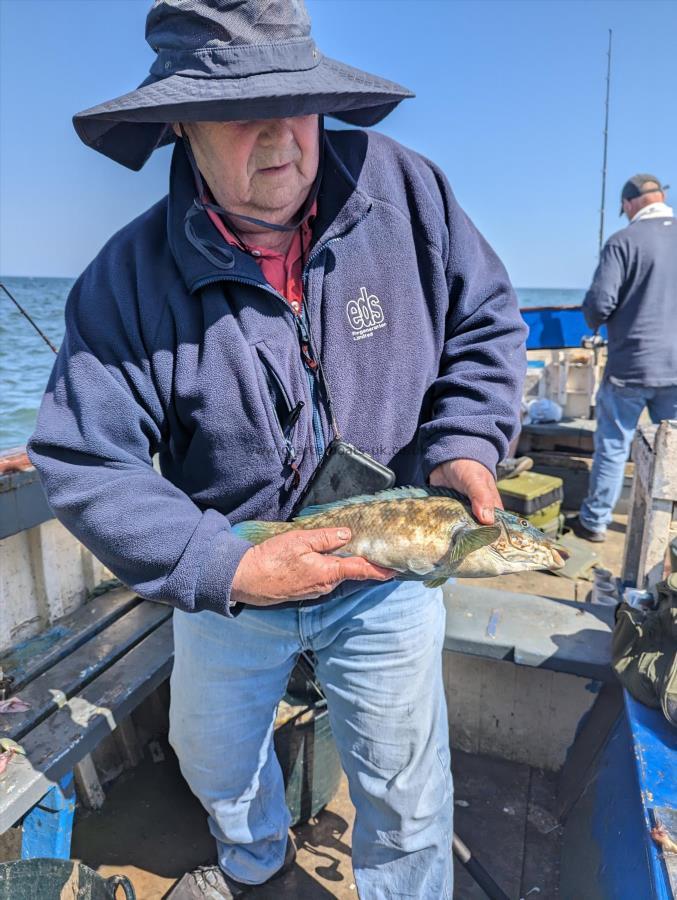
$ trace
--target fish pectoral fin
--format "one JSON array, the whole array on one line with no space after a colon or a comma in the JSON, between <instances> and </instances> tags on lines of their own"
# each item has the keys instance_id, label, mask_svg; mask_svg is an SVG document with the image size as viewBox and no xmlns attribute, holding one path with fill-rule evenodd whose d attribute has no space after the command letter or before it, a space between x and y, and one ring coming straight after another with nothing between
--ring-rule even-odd
<instances>
[{"instance_id":1,"label":"fish pectoral fin","mask_svg":"<svg viewBox=\"0 0 677 900\"><path fill-rule=\"evenodd\" d=\"M426 575L434 570L434 565L428 560L421 558L412 558L407 560L406 565L407 570L418 575Z\"/></svg>"},{"instance_id":2,"label":"fish pectoral fin","mask_svg":"<svg viewBox=\"0 0 677 900\"><path fill-rule=\"evenodd\" d=\"M424 587L431 589L440 587L445 584L450 576L443 576L445 577L432 578L434 579L424 581L423 583Z\"/></svg>"},{"instance_id":3,"label":"fish pectoral fin","mask_svg":"<svg viewBox=\"0 0 677 900\"><path fill-rule=\"evenodd\" d=\"M496 525L492 526L481 526L476 528L466 527L456 532L452 538L449 554L449 561L452 563L457 563L473 552L481 548L490 544L500 536L501 532L500 526Z\"/></svg>"}]
</instances>

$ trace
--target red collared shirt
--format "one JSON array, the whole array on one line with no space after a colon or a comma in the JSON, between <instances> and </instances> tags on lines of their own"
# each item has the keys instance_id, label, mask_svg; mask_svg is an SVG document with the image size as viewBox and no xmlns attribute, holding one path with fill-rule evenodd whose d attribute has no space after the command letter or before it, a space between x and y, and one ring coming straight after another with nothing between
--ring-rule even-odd
<instances>
[{"instance_id":1,"label":"red collared shirt","mask_svg":"<svg viewBox=\"0 0 677 900\"><path fill-rule=\"evenodd\" d=\"M303 300L302 277L304 254L311 245L311 220L315 217L317 209L317 200L312 205L308 218L295 231L288 251L284 255L269 249L246 244L247 248L258 264L265 278L272 287L286 298L296 316L300 314ZM224 238L229 244L240 247L241 243L226 226L219 215L212 210L207 209L208 216Z\"/></svg>"}]
</instances>

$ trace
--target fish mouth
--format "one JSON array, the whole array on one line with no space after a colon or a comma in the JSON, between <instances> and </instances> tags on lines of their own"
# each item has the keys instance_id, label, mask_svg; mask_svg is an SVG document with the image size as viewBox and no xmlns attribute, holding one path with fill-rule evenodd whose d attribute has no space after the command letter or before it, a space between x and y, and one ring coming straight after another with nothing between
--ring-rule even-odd
<instances>
[{"instance_id":1,"label":"fish mouth","mask_svg":"<svg viewBox=\"0 0 677 900\"><path fill-rule=\"evenodd\" d=\"M554 546L550 547L554 565L553 568L558 569L564 567L570 555L569 551L560 545Z\"/></svg>"}]
</instances>

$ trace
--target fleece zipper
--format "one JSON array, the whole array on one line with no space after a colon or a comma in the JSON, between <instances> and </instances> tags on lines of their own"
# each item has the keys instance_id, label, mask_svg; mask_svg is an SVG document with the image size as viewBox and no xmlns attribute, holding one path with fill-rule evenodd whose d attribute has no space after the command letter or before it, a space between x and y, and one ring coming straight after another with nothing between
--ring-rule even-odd
<instances>
[{"instance_id":1,"label":"fleece zipper","mask_svg":"<svg viewBox=\"0 0 677 900\"><path fill-rule=\"evenodd\" d=\"M294 314L285 298L271 287L253 279L224 275L220 275L199 280L191 288L191 292L195 292L207 286L218 283L231 282L244 284L257 288L270 294L283 304L284 318L288 325L292 325L297 342L307 342L310 347L309 335L305 320L302 323L302 317ZM326 445L321 420L319 406L320 402L317 379L304 357L302 363L309 387L311 402L312 423L314 448L317 464L321 460ZM307 272L304 268L303 278L305 290ZM318 254L314 253L309 257L308 262ZM297 451L291 446L295 456ZM291 315L293 323L288 319Z\"/></svg>"}]
</instances>

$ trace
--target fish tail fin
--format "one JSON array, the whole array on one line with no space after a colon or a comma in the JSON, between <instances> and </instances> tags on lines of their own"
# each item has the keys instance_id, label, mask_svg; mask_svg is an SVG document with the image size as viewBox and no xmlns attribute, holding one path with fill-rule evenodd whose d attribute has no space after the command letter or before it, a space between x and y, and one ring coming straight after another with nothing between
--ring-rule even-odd
<instances>
[{"instance_id":1,"label":"fish tail fin","mask_svg":"<svg viewBox=\"0 0 677 900\"><path fill-rule=\"evenodd\" d=\"M294 526L284 522L272 521L251 520L238 523L232 526L231 531L236 535L254 544L259 544L271 537L292 530Z\"/></svg>"}]
</instances>

